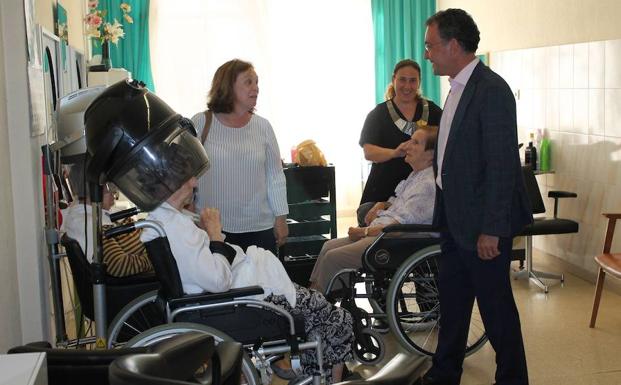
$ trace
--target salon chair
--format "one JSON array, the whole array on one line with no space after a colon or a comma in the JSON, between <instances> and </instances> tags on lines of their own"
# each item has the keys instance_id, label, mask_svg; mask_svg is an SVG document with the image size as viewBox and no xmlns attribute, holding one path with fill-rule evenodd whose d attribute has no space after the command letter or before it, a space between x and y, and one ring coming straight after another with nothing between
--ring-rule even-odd
<instances>
[{"instance_id":1,"label":"salon chair","mask_svg":"<svg viewBox=\"0 0 621 385\"><path fill-rule=\"evenodd\" d=\"M533 243L532 236L543 235L568 234L579 232L579 223L571 219L558 218L558 207L559 199L564 198L573 198L577 197L577 193L562 191L548 191L548 197L554 199L554 212L553 217L533 217L533 223L526 226L518 236L524 236L526 241L525 252L526 268L515 273L514 278L527 278L541 288L546 293L548 293L548 285L541 280L543 279L558 279L562 284L564 281L564 275L538 271L533 268L532 255ZM522 169L526 189L532 208L533 215L538 214L544 214L546 210L536 178L534 173L530 166L523 166Z\"/></svg>"}]
</instances>

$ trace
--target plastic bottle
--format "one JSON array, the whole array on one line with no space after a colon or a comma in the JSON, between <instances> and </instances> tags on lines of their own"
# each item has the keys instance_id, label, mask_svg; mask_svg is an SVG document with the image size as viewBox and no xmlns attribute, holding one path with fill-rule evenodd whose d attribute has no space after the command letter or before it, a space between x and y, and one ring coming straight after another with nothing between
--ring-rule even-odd
<instances>
[{"instance_id":1,"label":"plastic bottle","mask_svg":"<svg viewBox=\"0 0 621 385\"><path fill-rule=\"evenodd\" d=\"M537 152L536 148L533 144L534 138L534 133L530 133L530 140L528 146L525 150L525 163L526 165L530 165L533 171L537 170Z\"/></svg>"},{"instance_id":2,"label":"plastic bottle","mask_svg":"<svg viewBox=\"0 0 621 385\"><path fill-rule=\"evenodd\" d=\"M543 138L541 143L540 152L540 170L543 171L550 171L551 168L550 163L551 154L550 153L550 140L547 138Z\"/></svg>"}]
</instances>

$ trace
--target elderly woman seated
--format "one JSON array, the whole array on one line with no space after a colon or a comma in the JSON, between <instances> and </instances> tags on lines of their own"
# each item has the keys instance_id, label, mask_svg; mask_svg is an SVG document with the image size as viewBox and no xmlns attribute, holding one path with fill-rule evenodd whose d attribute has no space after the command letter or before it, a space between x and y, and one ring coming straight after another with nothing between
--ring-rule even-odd
<instances>
[{"instance_id":1,"label":"elderly woman seated","mask_svg":"<svg viewBox=\"0 0 621 385\"><path fill-rule=\"evenodd\" d=\"M251 285L263 286L265 293L264 300L280 306L293 315L301 315L304 319L306 335L310 341L319 335L322 342L324 364L332 370L327 374L335 381L340 381L343 362L350 359L353 335L351 315L345 310L332 305L319 293L292 283L278 259L268 251L250 245L246 254L237 246L225 243L218 209L206 208L200 212L200 228L195 224L192 218L181 211L192 200L193 190L197 185L197 177L192 177L186 182L164 202L149 214L148 219L160 222L166 232L173 255L177 263L184 291L189 294L206 292L223 292L235 287ZM304 374L311 375L316 368L315 355L304 350L301 357ZM266 272L272 279L265 279L259 271L243 269L246 263L256 255L261 255L261 263L269 264L270 268L266 269L257 263L252 267ZM145 230L141 238L146 242L158 236L153 230ZM277 278L273 278L277 271L281 273Z\"/></svg>"},{"instance_id":2,"label":"elderly woman seated","mask_svg":"<svg viewBox=\"0 0 621 385\"><path fill-rule=\"evenodd\" d=\"M411 174L396 187L394 196L386 202L377 202L365 217L366 227L350 227L348 237L330 240L325 243L319 255L310 278L311 287L324 293L331 279L342 269L361 267L361 258L364 251L375 239L385 226L393 224L431 224L433 215L435 196L435 184L432 166L434 151L438 130L437 126L423 126L416 130L407 144L405 160L412 168ZM340 283L336 281L332 289L340 289Z\"/></svg>"}]
</instances>

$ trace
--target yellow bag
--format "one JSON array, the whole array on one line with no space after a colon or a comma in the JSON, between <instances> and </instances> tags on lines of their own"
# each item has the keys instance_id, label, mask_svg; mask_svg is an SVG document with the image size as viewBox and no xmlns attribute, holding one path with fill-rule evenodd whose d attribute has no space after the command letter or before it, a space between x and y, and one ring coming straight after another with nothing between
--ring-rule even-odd
<instances>
[{"instance_id":1,"label":"yellow bag","mask_svg":"<svg viewBox=\"0 0 621 385\"><path fill-rule=\"evenodd\" d=\"M317 146L314 141L309 139L304 141L297 145L297 151L295 157L294 162L302 166L327 166L326 160L321 150Z\"/></svg>"}]
</instances>

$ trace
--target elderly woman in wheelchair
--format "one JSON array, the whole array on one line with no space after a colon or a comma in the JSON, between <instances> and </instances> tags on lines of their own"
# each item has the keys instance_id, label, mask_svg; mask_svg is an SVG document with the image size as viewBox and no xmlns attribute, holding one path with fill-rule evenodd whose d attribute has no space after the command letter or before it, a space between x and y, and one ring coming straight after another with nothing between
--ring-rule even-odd
<instances>
[{"instance_id":1,"label":"elderly woman in wheelchair","mask_svg":"<svg viewBox=\"0 0 621 385\"><path fill-rule=\"evenodd\" d=\"M435 181L432 165L438 128L430 126L423 126L416 130L407 145L405 161L412 167L412 173L396 187L394 196L387 202L379 202L370 210L365 219L367 227L350 228L348 237L329 241L324 244L310 278L312 288L318 289L350 311L354 319L355 346L354 353L357 359L368 364L374 364L382 360L384 353L383 339L376 331L390 328L399 342L406 350L431 356L435 351L440 323L440 303L438 291L438 267L436 259L440 254L439 239L431 226L435 199ZM467 354L475 351L487 340L476 307L473 312ZM371 306L371 310L359 307L356 298L366 298ZM365 293L359 295L356 283L364 283Z\"/></svg>"},{"instance_id":2,"label":"elderly woman in wheelchair","mask_svg":"<svg viewBox=\"0 0 621 385\"><path fill-rule=\"evenodd\" d=\"M386 202L378 202L369 212L366 217L368 227L350 227L348 237L330 240L325 243L320 253L310 278L311 287L326 293L328 282L342 269L363 267L361 256L366 248L373 243L384 227L394 224L431 224L433 213L435 194L435 183L432 165L438 130L437 126L422 126L413 133L411 139L407 142L405 160L413 170L409 176L396 187L394 196ZM340 288L341 284L336 280L333 290Z\"/></svg>"},{"instance_id":3,"label":"elderly woman in wheelchair","mask_svg":"<svg viewBox=\"0 0 621 385\"><path fill-rule=\"evenodd\" d=\"M204 208L200 214L200 228L194 224L192 219L182 212L184 206L192 199L193 191L197 184L197 177L192 177L146 218L161 223L167 234L171 250L177 264L184 292L191 294L206 292L218 293L227 291L235 287L243 287L257 285L264 289L263 300L279 307L293 315L303 317L305 334L308 339L320 338L322 345L322 357L325 368L332 368L332 373L328 373L328 378L333 377L334 381L340 381L343 362L351 359L352 333L352 316L346 311L329 303L319 292L298 286L290 281L280 261L268 251L250 246L246 255L240 247L224 243L218 209ZM318 370L316 357L307 351L301 353L303 371L307 376ZM141 238L145 243L157 237L157 233L151 229L146 229Z\"/></svg>"}]
</instances>

